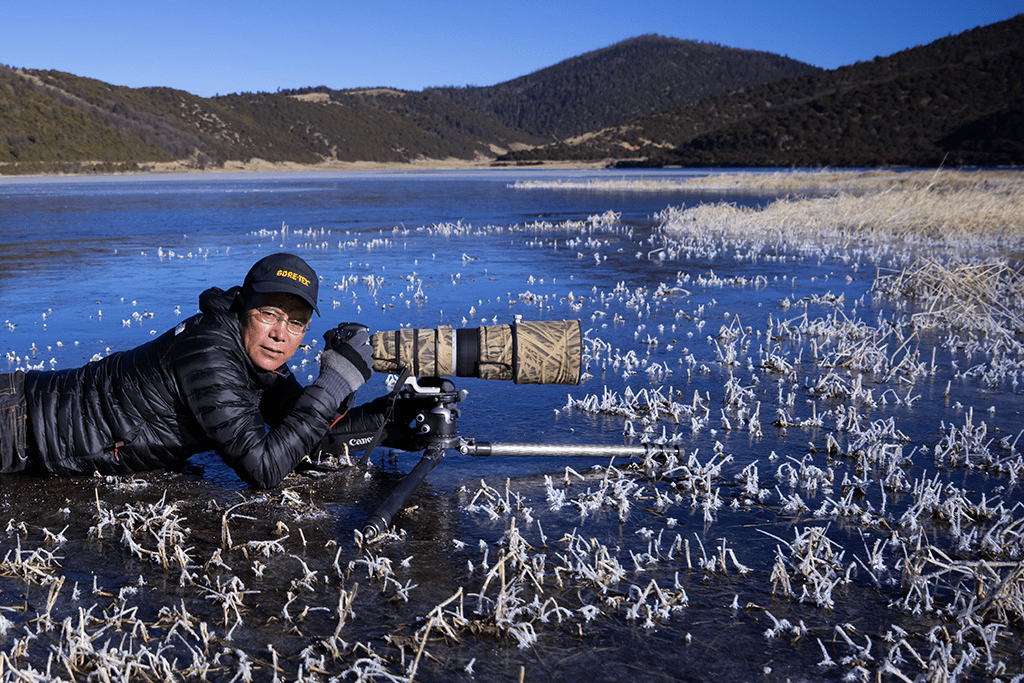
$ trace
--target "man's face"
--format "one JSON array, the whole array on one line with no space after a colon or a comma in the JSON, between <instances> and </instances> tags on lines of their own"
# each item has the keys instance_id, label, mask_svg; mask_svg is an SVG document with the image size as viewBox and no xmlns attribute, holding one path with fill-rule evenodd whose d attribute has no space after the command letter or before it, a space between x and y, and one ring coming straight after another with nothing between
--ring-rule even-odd
<instances>
[{"instance_id":1,"label":"man's face","mask_svg":"<svg viewBox=\"0 0 1024 683\"><path fill-rule=\"evenodd\" d=\"M296 296L284 293L258 294L249 302L242 316L241 333L244 348L256 366L264 370L272 371L284 364L293 356L304 338L305 328L312 314L311 306ZM296 335L294 328L303 328Z\"/></svg>"}]
</instances>

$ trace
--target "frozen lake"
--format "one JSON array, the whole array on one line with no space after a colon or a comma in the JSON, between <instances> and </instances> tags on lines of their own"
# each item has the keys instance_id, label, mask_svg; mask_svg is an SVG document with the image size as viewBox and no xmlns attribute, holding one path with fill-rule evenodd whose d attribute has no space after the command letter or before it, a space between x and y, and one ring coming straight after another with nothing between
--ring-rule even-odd
<instances>
[{"instance_id":1,"label":"frozen lake","mask_svg":"<svg viewBox=\"0 0 1024 683\"><path fill-rule=\"evenodd\" d=\"M686 455L668 464L587 459L446 457L396 520L401 536L361 549L352 533L417 460L419 454L379 451L370 469L289 478L278 492L252 492L212 455L198 456L195 470L117 479L0 478L0 559L0 650L22 666L70 676L60 659L75 628L92 633L94 651L107 642L156 680L162 656L181 679L240 680L387 680L414 675L419 680L566 680L761 680L861 678L891 662L913 680L940 640L935 632L957 622L954 584L936 583L925 609L897 565L910 554L907 510L915 511L945 552L1012 564L1019 560L1022 494L1016 479L1024 426L1019 370L996 378L963 370L987 362L985 351L949 345L940 332L904 337L893 302L871 292L879 267L867 249L802 251L680 242L662 229L658 211L710 202L763 207L777 195L684 190L652 192L511 188L516 180L607 178L607 172L496 171L0 179L0 343L11 369L64 369L148 340L195 312L202 289L237 285L256 259L282 249L302 256L321 274L321 309L306 342L342 321L361 322L374 331L448 324L458 328L532 320L581 319L586 338L585 379L579 386L526 386L464 378L459 434L487 441L618 444L654 440L679 446ZM1020 674L1020 636L986 633L1007 667L1005 678ZM935 452L957 438L974 443L976 461L950 462ZM317 343L291 361L303 382L315 378ZM880 373L851 360L852 347L886 356ZM79 680L108 660L82 646ZM700 171L636 172L614 176L674 180ZM358 393L361 402L387 391L380 374ZM979 550L994 532L1008 545Z\"/></svg>"}]
</instances>

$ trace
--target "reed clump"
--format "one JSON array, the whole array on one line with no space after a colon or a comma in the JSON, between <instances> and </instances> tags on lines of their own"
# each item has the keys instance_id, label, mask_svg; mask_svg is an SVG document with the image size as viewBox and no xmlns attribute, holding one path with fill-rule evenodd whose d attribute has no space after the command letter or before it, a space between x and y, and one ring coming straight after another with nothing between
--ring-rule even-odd
<instances>
[{"instance_id":1,"label":"reed clump","mask_svg":"<svg viewBox=\"0 0 1024 683\"><path fill-rule=\"evenodd\" d=\"M875 283L875 290L914 301L922 309L911 317L919 328L938 328L1009 334L1024 331L1024 271L997 260L970 262L959 259L944 263L936 259L922 258L901 271L879 277Z\"/></svg>"},{"instance_id":2,"label":"reed clump","mask_svg":"<svg viewBox=\"0 0 1024 683\"><path fill-rule=\"evenodd\" d=\"M859 183L854 177L849 184L836 187L836 194L824 197L787 196L760 208L745 207L723 202L689 207L671 207L660 214L666 233L678 237L701 236L739 241L765 241L796 249L803 245L825 243L837 247L886 243L913 247L936 248L958 252L1020 250L1024 244L1024 177L1001 177L990 179L980 176L970 182L959 174L951 178L943 174L933 174L933 180L893 177L883 184ZM758 187L761 180L750 178L750 187Z\"/></svg>"},{"instance_id":3,"label":"reed clump","mask_svg":"<svg viewBox=\"0 0 1024 683\"><path fill-rule=\"evenodd\" d=\"M982 183L991 186L1013 185L1021 182L1020 173L1013 171L967 171L945 170L898 171L885 169L876 169L864 171L853 171L823 168L818 170L796 171L781 171L770 173L722 173L686 179L684 187L721 190L751 190L784 191L840 189L853 190L917 189L931 187L945 190L970 188Z\"/></svg>"},{"instance_id":4,"label":"reed clump","mask_svg":"<svg viewBox=\"0 0 1024 683\"><path fill-rule=\"evenodd\" d=\"M853 171L826 169L764 173L735 172L683 177L678 179L620 178L608 178L533 180L518 181L510 185L513 189L538 189L603 191L656 192L687 190L700 190L746 192L851 191L877 191L891 189L913 190L929 187L945 191L968 189L981 185L991 188L1012 187L1021 183L1020 173L1015 171L959 171L951 170L925 171L898 171L883 169Z\"/></svg>"}]
</instances>

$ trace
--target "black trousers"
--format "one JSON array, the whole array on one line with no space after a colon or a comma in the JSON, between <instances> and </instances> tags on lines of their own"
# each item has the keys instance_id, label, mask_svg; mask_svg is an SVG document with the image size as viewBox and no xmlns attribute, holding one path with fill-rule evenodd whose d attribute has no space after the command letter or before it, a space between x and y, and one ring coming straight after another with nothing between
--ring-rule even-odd
<instances>
[{"instance_id":1,"label":"black trousers","mask_svg":"<svg viewBox=\"0 0 1024 683\"><path fill-rule=\"evenodd\" d=\"M22 370L12 373L0 374L0 473L11 473L23 471L28 464L27 425L26 399L24 391L25 378Z\"/></svg>"}]
</instances>

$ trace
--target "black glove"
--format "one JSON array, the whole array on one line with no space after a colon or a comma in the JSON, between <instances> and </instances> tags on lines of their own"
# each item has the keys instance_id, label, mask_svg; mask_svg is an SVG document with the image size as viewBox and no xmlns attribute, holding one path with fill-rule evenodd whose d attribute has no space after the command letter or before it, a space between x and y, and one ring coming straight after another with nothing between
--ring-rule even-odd
<instances>
[{"instance_id":1,"label":"black glove","mask_svg":"<svg viewBox=\"0 0 1024 683\"><path fill-rule=\"evenodd\" d=\"M321 354L321 372L314 384L326 389L340 404L370 378L372 371L372 350L367 327L353 323L344 323L324 334L327 347Z\"/></svg>"}]
</instances>

